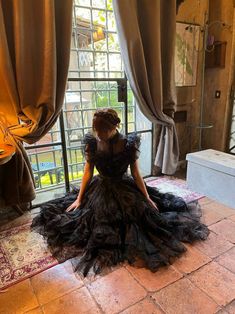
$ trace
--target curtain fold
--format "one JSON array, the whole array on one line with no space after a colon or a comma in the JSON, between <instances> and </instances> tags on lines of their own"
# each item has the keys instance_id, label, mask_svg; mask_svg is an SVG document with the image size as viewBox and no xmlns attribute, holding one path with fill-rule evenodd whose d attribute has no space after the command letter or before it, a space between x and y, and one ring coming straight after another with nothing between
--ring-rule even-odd
<instances>
[{"instance_id":1,"label":"curtain fold","mask_svg":"<svg viewBox=\"0 0 235 314\"><path fill-rule=\"evenodd\" d=\"M181 4L182 3L186 0L176 0L176 11L178 14L178 10Z\"/></svg>"},{"instance_id":2,"label":"curtain fold","mask_svg":"<svg viewBox=\"0 0 235 314\"><path fill-rule=\"evenodd\" d=\"M175 110L176 102L176 93L174 77L174 61L175 41L176 19L176 0L170 0L166 1L162 0L113 0L114 10L121 51L124 62L124 68L132 90L141 111L150 121L161 126L161 132L154 164L161 168L162 173L170 175L174 173L176 169L179 156L179 148L175 125L172 117Z\"/></svg>"},{"instance_id":3,"label":"curtain fold","mask_svg":"<svg viewBox=\"0 0 235 314\"><path fill-rule=\"evenodd\" d=\"M7 206L31 201L35 196L31 166L22 143L33 144L42 138L54 125L61 111L66 85L69 63L72 22L72 0L0 0L0 83L1 87L0 96L0 114L6 118L7 122L3 127L7 136L7 140L17 147L16 153L10 161L2 166L3 183L1 187L3 200ZM0 140L4 140L1 134Z\"/></svg>"}]
</instances>

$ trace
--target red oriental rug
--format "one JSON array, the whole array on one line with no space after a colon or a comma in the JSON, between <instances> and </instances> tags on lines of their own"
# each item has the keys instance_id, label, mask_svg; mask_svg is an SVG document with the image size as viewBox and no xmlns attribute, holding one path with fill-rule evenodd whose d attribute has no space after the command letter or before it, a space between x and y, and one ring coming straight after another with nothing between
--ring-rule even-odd
<instances>
[{"instance_id":1,"label":"red oriental rug","mask_svg":"<svg viewBox=\"0 0 235 314\"><path fill-rule=\"evenodd\" d=\"M8 229L0 232L0 292L4 292L5 289L14 284L32 276L58 264L58 261L52 257L45 241L41 235L35 232L31 232L30 229L31 219L23 225ZM154 178L146 179L147 185L158 188L162 192L171 192L184 198L187 203L197 200L204 196L191 191L187 188L185 181L178 179L170 179L167 177L161 177L159 178Z\"/></svg>"},{"instance_id":2,"label":"red oriental rug","mask_svg":"<svg viewBox=\"0 0 235 314\"><path fill-rule=\"evenodd\" d=\"M57 260L52 257L47 247L46 242L40 234L30 231L30 226L31 222L26 224L0 232L0 291L16 283L34 275L55 265L58 264Z\"/></svg>"}]
</instances>

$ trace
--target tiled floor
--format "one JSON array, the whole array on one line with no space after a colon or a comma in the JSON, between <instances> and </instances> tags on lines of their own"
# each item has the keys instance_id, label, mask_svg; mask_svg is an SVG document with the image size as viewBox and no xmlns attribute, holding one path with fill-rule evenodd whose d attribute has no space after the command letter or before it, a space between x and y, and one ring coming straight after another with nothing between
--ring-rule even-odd
<instances>
[{"instance_id":1,"label":"tiled floor","mask_svg":"<svg viewBox=\"0 0 235 314\"><path fill-rule=\"evenodd\" d=\"M208 225L211 231L208 239L191 245L187 244L188 251L171 266L162 268L158 272L154 273L142 268L133 268L126 264L115 268L101 276L91 276L83 280L74 274L69 260L10 287L6 292L0 294L0 314L7 314L20 313L37 314L41 313L52 314L102 313L149 314L171 313L178 314L190 314L235 313L235 211L207 198L203 198L199 201L202 207L203 213L202 221ZM26 218L20 217L21 221Z\"/></svg>"}]
</instances>

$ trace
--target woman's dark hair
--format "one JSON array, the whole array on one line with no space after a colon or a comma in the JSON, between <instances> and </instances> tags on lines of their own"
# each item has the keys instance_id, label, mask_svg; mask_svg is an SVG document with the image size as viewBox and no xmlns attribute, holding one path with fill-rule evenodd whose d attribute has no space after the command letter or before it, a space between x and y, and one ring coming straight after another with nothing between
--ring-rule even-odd
<instances>
[{"instance_id":1,"label":"woman's dark hair","mask_svg":"<svg viewBox=\"0 0 235 314\"><path fill-rule=\"evenodd\" d=\"M119 126L119 124L121 121L116 111L112 109L108 108L103 108L105 109L97 109L95 113L94 114L92 126L94 132L95 130L99 131L103 131L112 130Z\"/></svg>"}]
</instances>

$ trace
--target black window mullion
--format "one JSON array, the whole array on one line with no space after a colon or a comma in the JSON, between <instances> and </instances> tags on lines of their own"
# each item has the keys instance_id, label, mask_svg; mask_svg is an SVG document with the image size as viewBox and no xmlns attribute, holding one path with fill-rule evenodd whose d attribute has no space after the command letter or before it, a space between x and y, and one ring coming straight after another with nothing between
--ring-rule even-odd
<instances>
[{"instance_id":1,"label":"black window mullion","mask_svg":"<svg viewBox=\"0 0 235 314\"><path fill-rule=\"evenodd\" d=\"M69 192L70 188L69 177L68 162L67 155L67 151L65 133L64 123L63 114L63 110L62 110L59 118L60 120L61 139L62 145L62 153L64 169L65 185L66 191Z\"/></svg>"}]
</instances>

